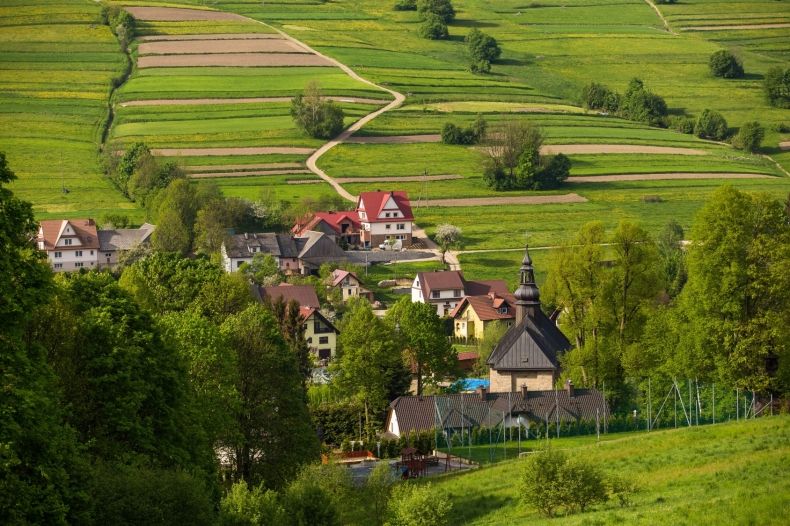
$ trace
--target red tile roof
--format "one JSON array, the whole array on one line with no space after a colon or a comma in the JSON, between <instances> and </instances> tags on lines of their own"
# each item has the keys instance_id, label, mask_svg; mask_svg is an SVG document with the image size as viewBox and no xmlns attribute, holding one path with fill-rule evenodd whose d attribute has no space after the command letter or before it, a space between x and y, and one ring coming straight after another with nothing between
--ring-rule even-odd
<instances>
[{"instance_id":1,"label":"red tile roof","mask_svg":"<svg viewBox=\"0 0 790 526\"><path fill-rule=\"evenodd\" d=\"M310 285L300 285L280 284L279 286L261 287L261 295L275 302L280 297L287 303L293 300L297 301L301 307L308 307L316 309L320 309L320 304L314 288Z\"/></svg>"},{"instance_id":2,"label":"red tile roof","mask_svg":"<svg viewBox=\"0 0 790 526\"><path fill-rule=\"evenodd\" d=\"M391 221L392 218L378 218L391 195L404 218L397 218L412 222L414 219L409 199L406 191L393 191L385 192L377 191L375 192L364 192L360 193L357 203L357 210L364 209L367 217L366 222L376 222Z\"/></svg>"},{"instance_id":3,"label":"red tile roof","mask_svg":"<svg viewBox=\"0 0 790 526\"><path fill-rule=\"evenodd\" d=\"M474 310L481 321L487 321L509 319L515 319L515 299L511 293L500 295L492 292L486 295L466 296L456 307L450 315L453 319L460 314L467 305ZM498 309L503 305L507 306L507 313L500 313Z\"/></svg>"},{"instance_id":4,"label":"red tile roof","mask_svg":"<svg viewBox=\"0 0 790 526\"><path fill-rule=\"evenodd\" d=\"M461 352L457 353L457 361L477 360L479 356L480 355L476 352L472 351L464 351L466 352Z\"/></svg>"},{"instance_id":5,"label":"red tile roof","mask_svg":"<svg viewBox=\"0 0 790 526\"><path fill-rule=\"evenodd\" d=\"M331 286L335 287L341 283L347 276L352 276L357 282L361 282L357 275L353 272L340 269L336 269L332 275L333 280Z\"/></svg>"},{"instance_id":6,"label":"red tile roof","mask_svg":"<svg viewBox=\"0 0 790 526\"><path fill-rule=\"evenodd\" d=\"M99 243L96 224L92 219L73 219L69 220L45 220L40 222L40 234L37 241L43 241L44 245L44 250L54 250L58 240L62 237L78 237L82 245L76 246L72 246L56 247L59 249L72 250L87 249L99 249ZM67 224L71 226L74 232L73 236L63 234Z\"/></svg>"},{"instance_id":7,"label":"red tile roof","mask_svg":"<svg viewBox=\"0 0 790 526\"><path fill-rule=\"evenodd\" d=\"M342 211L340 212L316 212L301 219L297 223L292 229L293 234L299 235L305 231L314 230L316 226L322 221L339 234L343 233L340 225L344 222L350 222L354 230L359 230L361 225L358 212L356 211Z\"/></svg>"}]
</instances>

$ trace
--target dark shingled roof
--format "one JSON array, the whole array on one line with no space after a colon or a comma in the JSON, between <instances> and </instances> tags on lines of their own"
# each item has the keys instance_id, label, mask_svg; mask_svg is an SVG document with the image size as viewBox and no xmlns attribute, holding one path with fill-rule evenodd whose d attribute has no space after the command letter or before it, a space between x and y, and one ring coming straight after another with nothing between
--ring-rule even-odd
<instances>
[{"instance_id":1,"label":"dark shingled roof","mask_svg":"<svg viewBox=\"0 0 790 526\"><path fill-rule=\"evenodd\" d=\"M524 396L521 392L501 393L486 393L483 398L479 393L436 396L402 396L390 403L390 415L394 412L397 418L400 435L413 431L429 430L438 427L455 429L468 426L495 425L501 422L504 416L510 413L514 416L521 415L533 421L543 421L548 417L549 421L556 422L558 413L560 422L575 422L581 420L595 420L597 410L601 418L610 413L602 393L594 389L574 389L574 395L570 396L568 390L530 391ZM441 423L437 418L437 405L441 416Z\"/></svg>"},{"instance_id":2,"label":"dark shingled roof","mask_svg":"<svg viewBox=\"0 0 790 526\"><path fill-rule=\"evenodd\" d=\"M261 298L267 298L271 301L275 301L281 297L285 303L295 300L299 303L300 307L308 307L316 309L320 308L319 300L313 286L309 285L296 285L283 284L276 286L264 287L260 287Z\"/></svg>"},{"instance_id":3,"label":"dark shingled roof","mask_svg":"<svg viewBox=\"0 0 790 526\"><path fill-rule=\"evenodd\" d=\"M517 371L536 370L555 370L559 368L559 354L571 348L571 344L555 324L538 307L534 307L533 313L528 313L522 321L508 331L493 350L487 362L490 367L498 371L503 370Z\"/></svg>"}]
</instances>

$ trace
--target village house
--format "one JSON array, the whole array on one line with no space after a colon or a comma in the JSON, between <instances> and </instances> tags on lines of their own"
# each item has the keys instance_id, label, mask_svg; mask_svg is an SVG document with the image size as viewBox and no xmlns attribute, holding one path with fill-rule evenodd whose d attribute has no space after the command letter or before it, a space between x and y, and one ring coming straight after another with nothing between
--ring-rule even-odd
<instances>
[{"instance_id":1,"label":"village house","mask_svg":"<svg viewBox=\"0 0 790 526\"><path fill-rule=\"evenodd\" d=\"M304 322L305 338L309 348L319 362L327 363L336 355L338 330L326 317L320 310L320 303L314 288L310 285L292 285L285 283L277 286L265 287L256 287L259 301L275 303L280 299L287 304L293 300L299 304L301 316Z\"/></svg>"},{"instance_id":2,"label":"village house","mask_svg":"<svg viewBox=\"0 0 790 526\"><path fill-rule=\"evenodd\" d=\"M374 192L361 192L358 198L356 210L359 216L361 226L360 241L363 247L376 247L388 241L401 241L402 246L406 247L412 245L413 216L410 202L405 191L392 191L386 192L376 191Z\"/></svg>"},{"instance_id":3,"label":"village house","mask_svg":"<svg viewBox=\"0 0 790 526\"><path fill-rule=\"evenodd\" d=\"M98 268L114 268L118 263L118 257L122 252L134 249L142 245L149 244L151 235L156 227L148 223L144 223L139 229L116 229L98 230L99 245Z\"/></svg>"},{"instance_id":4,"label":"village house","mask_svg":"<svg viewBox=\"0 0 790 526\"><path fill-rule=\"evenodd\" d=\"M515 318L515 299L512 294L499 294L495 292L491 292L485 295L465 296L449 316L453 319L454 337L465 340L478 340L483 338L486 328L495 322L502 322L506 327L511 327Z\"/></svg>"},{"instance_id":5,"label":"village house","mask_svg":"<svg viewBox=\"0 0 790 526\"><path fill-rule=\"evenodd\" d=\"M515 325L511 327L493 350L487 362L489 366L490 389L494 392L515 392L525 386L530 390L547 390L552 389L560 374L559 359L561 354L571 348L571 344L552 320L543 313L540 304L540 294L534 278L534 268L527 248L520 270L520 285L514 294L515 302Z\"/></svg>"},{"instance_id":6,"label":"village house","mask_svg":"<svg viewBox=\"0 0 790 526\"><path fill-rule=\"evenodd\" d=\"M373 293L363 287L361 281L357 275L353 272L340 269L336 269L330 277L329 287L335 289L341 290L343 303L347 301L351 298L366 298L371 304L374 300Z\"/></svg>"},{"instance_id":7,"label":"village house","mask_svg":"<svg viewBox=\"0 0 790 526\"><path fill-rule=\"evenodd\" d=\"M316 212L299 219L290 232L295 236L299 237L310 231L315 231L324 233L341 246L348 247L357 247L360 243L360 235L361 225L357 211L331 211L327 212Z\"/></svg>"},{"instance_id":8,"label":"village house","mask_svg":"<svg viewBox=\"0 0 790 526\"><path fill-rule=\"evenodd\" d=\"M98 260L99 240L96 223L93 219L76 219L64 220L45 220L40 222L36 242L38 249L45 252L50 265L55 272L72 271L84 268L98 268Z\"/></svg>"},{"instance_id":9,"label":"village house","mask_svg":"<svg viewBox=\"0 0 790 526\"><path fill-rule=\"evenodd\" d=\"M465 281L462 271L435 271L418 273L413 282L411 290L411 301L431 304L435 306L439 316L446 316L451 314L466 296L481 296L491 294L495 294L500 297L504 297L509 294L507 284L502 280L478 281Z\"/></svg>"},{"instance_id":10,"label":"village house","mask_svg":"<svg viewBox=\"0 0 790 526\"><path fill-rule=\"evenodd\" d=\"M575 389L571 382L567 382L564 389L532 391L525 386L515 392L489 392L484 388L479 388L476 392L435 396L400 396L390 403L385 423L383 438L397 438L415 432L439 430L448 436L461 431L484 426L501 425L507 428L521 426L527 428L534 422L547 422L566 424L608 418L609 408L602 393L594 389Z\"/></svg>"},{"instance_id":11,"label":"village house","mask_svg":"<svg viewBox=\"0 0 790 526\"><path fill-rule=\"evenodd\" d=\"M226 272L233 272L239 269L243 263L251 263L255 254L267 254L272 256L277 260L280 270L287 275L303 275L316 274L321 265L328 262L343 262L348 260L344 251L328 236L322 232L304 231L299 238L288 234L266 233L247 233L230 236L221 246L221 253L222 265Z\"/></svg>"}]
</instances>

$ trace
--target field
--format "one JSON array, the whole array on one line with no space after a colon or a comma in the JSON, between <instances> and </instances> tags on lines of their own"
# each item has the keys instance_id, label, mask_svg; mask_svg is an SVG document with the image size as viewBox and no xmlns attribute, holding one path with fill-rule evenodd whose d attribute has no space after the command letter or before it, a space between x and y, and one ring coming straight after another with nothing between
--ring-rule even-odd
<instances>
[{"instance_id":1,"label":"field","mask_svg":"<svg viewBox=\"0 0 790 526\"><path fill-rule=\"evenodd\" d=\"M518 503L518 487L524 461L514 459L468 473L448 476L432 483L448 493L454 505L450 523L476 525L565 524L571 525L626 524L674 525L721 524L786 524L786 509L790 504L790 417L782 416L745 421L648 433L612 435L597 445L594 437L577 437L553 440L554 447L564 448L569 455L582 457L598 465L605 471L633 481L638 487L631 506L622 508L612 501L587 513L547 519Z\"/></svg>"},{"instance_id":2,"label":"field","mask_svg":"<svg viewBox=\"0 0 790 526\"><path fill-rule=\"evenodd\" d=\"M7 154L9 165L20 179L10 187L18 196L33 203L37 218L99 216L104 212L122 210L135 215L134 205L125 200L100 173L98 152L102 130L108 113L107 106L111 79L119 75L124 67L124 59L117 42L108 27L100 24L98 4L82 0L8 0L0 8L0 150Z\"/></svg>"}]
</instances>

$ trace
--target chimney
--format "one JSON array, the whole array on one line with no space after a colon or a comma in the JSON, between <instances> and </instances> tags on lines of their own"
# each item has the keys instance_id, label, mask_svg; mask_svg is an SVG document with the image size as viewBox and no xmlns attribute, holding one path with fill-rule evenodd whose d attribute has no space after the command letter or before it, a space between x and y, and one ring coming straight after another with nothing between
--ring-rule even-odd
<instances>
[{"instance_id":1,"label":"chimney","mask_svg":"<svg viewBox=\"0 0 790 526\"><path fill-rule=\"evenodd\" d=\"M565 383L565 389L567 392L569 397L574 397L574 388L573 383L569 378Z\"/></svg>"},{"instance_id":2,"label":"chimney","mask_svg":"<svg viewBox=\"0 0 790 526\"><path fill-rule=\"evenodd\" d=\"M486 401L487 395L487 391L486 387L482 386L479 386L477 390L479 396L481 401Z\"/></svg>"},{"instance_id":3,"label":"chimney","mask_svg":"<svg viewBox=\"0 0 790 526\"><path fill-rule=\"evenodd\" d=\"M523 398L527 398L528 392L528 387L526 383L521 386L521 393Z\"/></svg>"}]
</instances>

